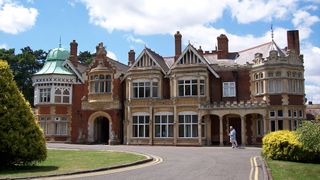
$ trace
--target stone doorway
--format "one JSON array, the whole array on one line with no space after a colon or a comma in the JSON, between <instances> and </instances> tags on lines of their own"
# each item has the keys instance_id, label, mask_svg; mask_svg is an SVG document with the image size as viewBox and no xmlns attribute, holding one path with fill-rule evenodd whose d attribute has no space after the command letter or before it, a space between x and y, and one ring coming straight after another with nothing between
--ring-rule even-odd
<instances>
[{"instance_id":1,"label":"stone doorway","mask_svg":"<svg viewBox=\"0 0 320 180\"><path fill-rule=\"evenodd\" d=\"M109 140L109 133L110 129L109 120L105 117L99 116L101 117L97 117L94 123L94 143L103 144L108 144Z\"/></svg>"}]
</instances>

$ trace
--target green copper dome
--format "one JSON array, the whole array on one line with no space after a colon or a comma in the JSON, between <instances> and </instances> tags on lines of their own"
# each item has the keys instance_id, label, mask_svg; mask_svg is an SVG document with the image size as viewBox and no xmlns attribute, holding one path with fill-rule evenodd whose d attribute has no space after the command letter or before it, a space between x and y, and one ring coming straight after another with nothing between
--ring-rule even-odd
<instances>
[{"instance_id":1,"label":"green copper dome","mask_svg":"<svg viewBox=\"0 0 320 180\"><path fill-rule=\"evenodd\" d=\"M34 74L35 75L54 74L69 75L73 75L73 72L72 72L64 66L64 62L68 59L70 55L68 51L62 48L55 48L50 51L47 56L46 61L44 65L40 71Z\"/></svg>"},{"instance_id":2,"label":"green copper dome","mask_svg":"<svg viewBox=\"0 0 320 180\"><path fill-rule=\"evenodd\" d=\"M46 60L48 61L59 60L63 60L63 61L69 58L70 55L68 51L62 48L54 48L56 49L52 49L48 54Z\"/></svg>"}]
</instances>

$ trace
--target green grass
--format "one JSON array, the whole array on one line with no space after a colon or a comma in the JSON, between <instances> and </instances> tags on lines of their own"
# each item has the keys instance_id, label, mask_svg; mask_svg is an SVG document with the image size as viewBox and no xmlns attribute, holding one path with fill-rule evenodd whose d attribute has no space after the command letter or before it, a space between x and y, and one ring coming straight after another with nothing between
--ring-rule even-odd
<instances>
[{"instance_id":1,"label":"green grass","mask_svg":"<svg viewBox=\"0 0 320 180\"><path fill-rule=\"evenodd\" d=\"M272 176L274 180L320 180L320 164L304 163L293 162L285 161L271 160L267 160L268 165L271 170Z\"/></svg>"},{"instance_id":2,"label":"green grass","mask_svg":"<svg viewBox=\"0 0 320 180\"><path fill-rule=\"evenodd\" d=\"M108 167L135 162L141 160L146 159L146 157L141 155L134 154L122 152L100 151L69 150L48 150L48 157L45 161L40 163L35 166L27 166L15 167L14 169L10 169L0 170L0 178L24 177L33 176L45 175L66 173Z\"/></svg>"}]
</instances>

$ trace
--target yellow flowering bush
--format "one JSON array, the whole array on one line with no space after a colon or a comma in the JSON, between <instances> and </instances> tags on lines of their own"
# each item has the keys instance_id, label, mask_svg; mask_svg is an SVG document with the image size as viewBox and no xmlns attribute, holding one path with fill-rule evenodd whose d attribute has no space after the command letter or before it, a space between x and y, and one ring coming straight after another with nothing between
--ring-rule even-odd
<instances>
[{"instance_id":1,"label":"yellow flowering bush","mask_svg":"<svg viewBox=\"0 0 320 180\"><path fill-rule=\"evenodd\" d=\"M296 132L292 131L284 130L280 130L282 131L278 131L270 133L264 136L263 140L262 138L263 143L263 147L262 151L263 155L267 158L278 160L296 161L309 162L316 161L316 154L313 152L304 148L303 144L298 140L298 135Z\"/></svg>"}]
</instances>

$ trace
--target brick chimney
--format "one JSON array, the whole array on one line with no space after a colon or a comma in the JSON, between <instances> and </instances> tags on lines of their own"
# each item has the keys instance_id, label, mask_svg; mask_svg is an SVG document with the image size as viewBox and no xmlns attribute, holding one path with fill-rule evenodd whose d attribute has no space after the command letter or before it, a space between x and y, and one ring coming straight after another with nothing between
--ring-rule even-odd
<instances>
[{"instance_id":1,"label":"brick chimney","mask_svg":"<svg viewBox=\"0 0 320 180\"><path fill-rule=\"evenodd\" d=\"M174 36L175 40L175 62L181 54L181 42L182 36L178 30Z\"/></svg>"},{"instance_id":2,"label":"brick chimney","mask_svg":"<svg viewBox=\"0 0 320 180\"><path fill-rule=\"evenodd\" d=\"M288 31L287 32L287 45L289 50L293 50L297 55L300 55L300 50L299 35L299 31L297 30L290 30Z\"/></svg>"},{"instance_id":3,"label":"brick chimney","mask_svg":"<svg viewBox=\"0 0 320 180\"><path fill-rule=\"evenodd\" d=\"M77 52L78 42L77 44L76 40L73 40L70 44L70 59L73 64L77 64Z\"/></svg>"},{"instance_id":4,"label":"brick chimney","mask_svg":"<svg viewBox=\"0 0 320 180\"><path fill-rule=\"evenodd\" d=\"M135 60L135 52L132 48L128 53L128 65L131 66L134 64Z\"/></svg>"},{"instance_id":5,"label":"brick chimney","mask_svg":"<svg viewBox=\"0 0 320 180\"><path fill-rule=\"evenodd\" d=\"M229 52L228 49L228 39L226 35L222 34L218 37L217 36L218 46L218 59L227 59L228 57Z\"/></svg>"}]
</instances>

